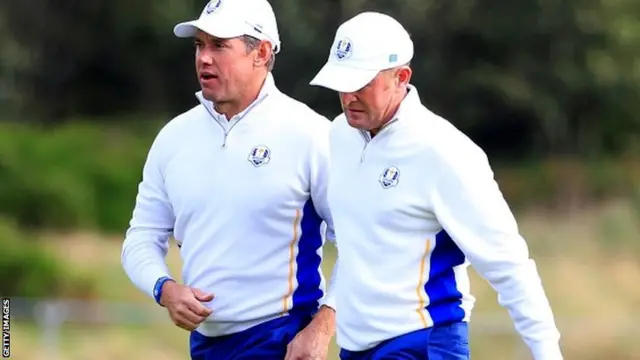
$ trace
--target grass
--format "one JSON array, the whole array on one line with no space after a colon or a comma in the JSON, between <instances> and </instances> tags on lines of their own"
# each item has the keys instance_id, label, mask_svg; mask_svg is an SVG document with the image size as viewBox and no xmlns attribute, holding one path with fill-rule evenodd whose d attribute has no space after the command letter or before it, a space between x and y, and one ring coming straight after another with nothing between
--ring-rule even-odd
<instances>
[{"instance_id":1,"label":"grass","mask_svg":"<svg viewBox=\"0 0 640 360\"><path fill-rule=\"evenodd\" d=\"M614 201L598 207L579 211L561 217L542 213L530 213L519 216L522 233L528 240L563 335L562 343L566 359L597 360L640 360L640 345L636 340L640 331L636 321L640 316L640 255L637 239L640 232L640 221L628 201ZM141 359L146 358L171 360L187 358L187 333L171 325L168 316L166 322L144 326L91 326L80 324L63 325L59 345L59 359ZM119 257L121 241L101 237L94 234L51 235L50 250L74 265L79 270L95 279L99 298L103 300L135 302L153 307L152 301L132 286L120 266ZM472 321L472 355L475 360L529 359L527 350L513 329L507 312L498 306L495 292L472 270L472 289L477 299L477 304ZM41 332L34 324L16 323L13 328L13 352L16 359L55 359L43 344ZM179 275L180 257L173 246L167 260L174 274ZM324 273L332 266L333 252L329 251ZM329 359L337 359L335 345Z\"/></svg>"}]
</instances>

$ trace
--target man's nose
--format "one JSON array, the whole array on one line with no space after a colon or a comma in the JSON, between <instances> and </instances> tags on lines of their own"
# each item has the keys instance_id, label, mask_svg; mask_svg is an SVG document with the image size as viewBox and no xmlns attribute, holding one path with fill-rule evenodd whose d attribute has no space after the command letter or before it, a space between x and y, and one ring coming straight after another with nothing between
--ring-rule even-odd
<instances>
[{"instance_id":1,"label":"man's nose","mask_svg":"<svg viewBox=\"0 0 640 360\"><path fill-rule=\"evenodd\" d=\"M356 101L357 99L355 93L342 93L342 91L339 95L342 103L343 105L343 107L345 107L351 103Z\"/></svg>"},{"instance_id":2,"label":"man's nose","mask_svg":"<svg viewBox=\"0 0 640 360\"><path fill-rule=\"evenodd\" d=\"M213 56L212 51L211 51L206 47L203 48L197 52L196 57L198 61L198 62L208 65L213 63Z\"/></svg>"}]
</instances>

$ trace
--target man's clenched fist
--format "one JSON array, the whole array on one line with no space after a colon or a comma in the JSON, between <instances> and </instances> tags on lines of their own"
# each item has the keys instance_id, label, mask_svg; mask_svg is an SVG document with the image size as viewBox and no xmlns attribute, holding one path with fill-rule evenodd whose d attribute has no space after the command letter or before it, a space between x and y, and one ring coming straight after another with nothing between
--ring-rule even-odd
<instances>
[{"instance_id":1,"label":"man's clenched fist","mask_svg":"<svg viewBox=\"0 0 640 360\"><path fill-rule=\"evenodd\" d=\"M195 330L213 311L205 306L201 303L210 301L214 298L214 294L207 294L200 290L181 285L173 281L167 281L162 287L162 294L160 300L160 304L168 309L172 321L179 327L189 331Z\"/></svg>"}]
</instances>

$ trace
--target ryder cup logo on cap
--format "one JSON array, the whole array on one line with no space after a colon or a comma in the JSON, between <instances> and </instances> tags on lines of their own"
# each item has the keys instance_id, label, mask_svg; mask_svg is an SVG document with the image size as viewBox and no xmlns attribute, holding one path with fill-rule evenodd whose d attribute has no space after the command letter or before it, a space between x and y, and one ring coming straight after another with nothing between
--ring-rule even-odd
<instances>
[{"instance_id":1,"label":"ryder cup logo on cap","mask_svg":"<svg viewBox=\"0 0 640 360\"><path fill-rule=\"evenodd\" d=\"M207 14L211 14L217 10L219 9L222 4L222 0L211 0L207 5L205 8L206 15Z\"/></svg>"},{"instance_id":2,"label":"ryder cup logo on cap","mask_svg":"<svg viewBox=\"0 0 640 360\"><path fill-rule=\"evenodd\" d=\"M335 50L335 56L339 59L337 60L342 60L346 59L350 57L352 53L352 44L351 40L347 38L343 38L337 42Z\"/></svg>"}]
</instances>

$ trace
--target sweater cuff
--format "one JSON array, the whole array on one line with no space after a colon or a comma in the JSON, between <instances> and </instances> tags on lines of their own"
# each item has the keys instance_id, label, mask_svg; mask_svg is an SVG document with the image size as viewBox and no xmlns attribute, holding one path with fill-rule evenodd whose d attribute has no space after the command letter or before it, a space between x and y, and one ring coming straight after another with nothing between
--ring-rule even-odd
<instances>
[{"instance_id":1,"label":"sweater cuff","mask_svg":"<svg viewBox=\"0 0 640 360\"><path fill-rule=\"evenodd\" d=\"M323 305L328 307L336 311L334 291L330 291L334 289L329 289L329 290L325 296L320 303L321 307Z\"/></svg>"},{"instance_id":2,"label":"sweater cuff","mask_svg":"<svg viewBox=\"0 0 640 360\"><path fill-rule=\"evenodd\" d=\"M563 355L562 355L560 347L558 343L554 341L546 341L544 342L538 342L532 343L530 347L533 355L533 359L538 360L563 360Z\"/></svg>"}]
</instances>

